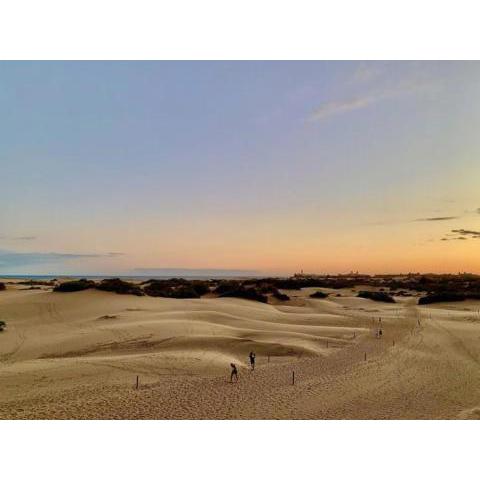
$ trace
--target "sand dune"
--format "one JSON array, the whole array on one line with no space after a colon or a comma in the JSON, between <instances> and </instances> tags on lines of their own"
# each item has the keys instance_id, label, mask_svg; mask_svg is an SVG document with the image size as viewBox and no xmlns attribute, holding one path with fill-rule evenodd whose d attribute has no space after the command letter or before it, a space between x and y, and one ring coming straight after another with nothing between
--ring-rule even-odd
<instances>
[{"instance_id":1,"label":"sand dune","mask_svg":"<svg viewBox=\"0 0 480 480\"><path fill-rule=\"evenodd\" d=\"M417 307L415 298L397 298L396 304L384 304L356 297L351 290L336 290L326 299L310 299L309 294L316 290L288 291L292 301L272 305L231 298L173 299L130 296L97 291L55 293L45 290L24 290L11 286L0 295L0 319L7 320L7 328L0 336L0 418L480 418L480 301ZM233 385L228 382L230 361L240 365L240 381ZM257 353L257 369L251 373L247 367L247 355L252 349ZM384 334L382 340L374 337L380 320ZM137 374L140 379L140 389L134 389ZM296 379L292 386L292 371Z\"/></svg>"}]
</instances>

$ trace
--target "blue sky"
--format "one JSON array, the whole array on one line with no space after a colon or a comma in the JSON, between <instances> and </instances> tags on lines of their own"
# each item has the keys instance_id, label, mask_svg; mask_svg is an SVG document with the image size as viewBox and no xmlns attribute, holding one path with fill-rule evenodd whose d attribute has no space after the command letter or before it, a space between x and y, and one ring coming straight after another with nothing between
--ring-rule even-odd
<instances>
[{"instance_id":1,"label":"blue sky","mask_svg":"<svg viewBox=\"0 0 480 480\"><path fill-rule=\"evenodd\" d=\"M128 273L140 268L242 269L285 274L301 269L316 271L480 270L477 239L472 236L463 241L441 241L452 229L480 230L477 187L479 178L480 65L476 62L0 62L0 202L0 273ZM455 217L448 220L418 221L418 219Z\"/></svg>"}]
</instances>

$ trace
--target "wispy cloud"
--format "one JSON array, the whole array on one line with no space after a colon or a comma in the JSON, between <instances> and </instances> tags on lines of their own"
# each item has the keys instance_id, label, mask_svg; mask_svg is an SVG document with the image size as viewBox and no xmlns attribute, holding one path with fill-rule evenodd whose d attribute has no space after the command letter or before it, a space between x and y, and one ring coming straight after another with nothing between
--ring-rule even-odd
<instances>
[{"instance_id":1,"label":"wispy cloud","mask_svg":"<svg viewBox=\"0 0 480 480\"><path fill-rule=\"evenodd\" d=\"M377 100L374 96L365 96L341 101L333 102L329 102L322 105L313 112L309 118L310 121L319 121L328 117L339 114L359 109L366 107Z\"/></svg>"},{"instance_id":2,"label":"wispy cloud","mask_svg":"<svg viewBox=\"0 0 480 480\"><path fill-rule=\"evenodd\" d=\"M307 119L311 122L320 121L332 116L342 114L351 111L362 109L380 101L396 97L402 95L406 95L417 92L424 91L434 90L438 85L431 82L428 82L423 79L410 79L410 80L399 83L391 87L381 89L349 98L336 101L327 102L319 106Z\"/></svg>"},{"instance_id":3,"label":"wispy cloud","mask_svg":"<svg viewBox=\"0 0 480 480\"><path fill-rule=\"evenodd\" d=\"M460 240L467 240L467 238L462 236L457 236L459 237L453 237L449 238L443 237L445 238L441 238L441 241L445 241Z\"/></svg>"},{"instance_id":4,"label":"wispy cloud","mask_svg":"<svg viewBox=\"0 0 480 480\"><path fill-rule=\"evenodd\" d=\"M462 216L441 216L437 217L429 217L413 219L395 220L384 220L375 222L371 222L364 224L370 226L384 226L391 225L406 224L418 222L439 222L459 219Z\"/></svg>"},{"instance_id":5,"label":"wispy cloud","mask_svg":"<svg viewBox=\"0 0 480 480\"><path fill-rule=\"evenodd\" d=\"M37 237L35 236L12 236L0 235L0 240L19 241L31 241L37 239Z\"/></svg>"},{"instance_id":6,"label":"wispy cloud","mask_svg":"<svg viewBox=\"0 0 480 480\"><path fill-rule=\"evenodd\" d=\"M474 238L476 239L480 239L480 231L464 229L452 229L450 234L449 232L446 236L440 239L442 241L461 240L466 240Z\"/></svg>"},{"instance_id":7,"label":"wispy cloud","mask_svg":"<svg viewBox=\"0 0 480 480\"><path fill-rule=\"evenodd\" d=\"M416 222L434 222L443 221L454 220L460 218L459 216L445 216L441 217L435 217L419 218L412 221Z\"/></svg>"},{"instance_id":8,"label":"wispy cloud","mask_svg":"<svg viewBox=\"0 0 480 480\"><path fill-rule=\"evenodd\" d=\"M457 233L461 235L466 235L476 237L480 237L480 231L471 230L463 229L456 229L452 230L453 233Z\"/></svg>"},{"instance_id":9,"label":"wispy cloud","mask_svg":"<svg viewBox=\"0 0 480 480\"><path fill-rule=\"evenodd\" d=\"M104 254L89 253L85 254L77 253L38 252L19 252L4 250L0 250L0 268L18 267L22 266L55 263L83 259L105 257L115 257L123 254L117 252L112 252Z\"/></svg>"}]
</instances>

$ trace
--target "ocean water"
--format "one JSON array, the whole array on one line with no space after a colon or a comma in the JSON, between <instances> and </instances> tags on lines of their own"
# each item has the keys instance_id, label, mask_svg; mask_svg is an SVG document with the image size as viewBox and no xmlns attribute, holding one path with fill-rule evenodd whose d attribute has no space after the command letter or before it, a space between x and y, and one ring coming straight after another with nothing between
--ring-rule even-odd
<instances>
[{"instance_id":1,"label":"ocean water","mask_svg":"<svg viewBox=\"0 0 480 480\"><path fill-rule=\"evenodd\" d=\"M174 278L183 278L193 280L224 279L237 279L260 278L265 276L253 276L215 275L164 275L162 276L156 275L81 275L74 274L70 275L51 275L47 274L43 275L28 275L20 274L16 275L10 274L0 274L0 278L9 279L23 279L46 280L71 278L75 279L80 278L84 278L92 280L110 278L119 278L127 280L136 280L140 281L152 279L164 280Z\"/></svg>"}]
</instances>

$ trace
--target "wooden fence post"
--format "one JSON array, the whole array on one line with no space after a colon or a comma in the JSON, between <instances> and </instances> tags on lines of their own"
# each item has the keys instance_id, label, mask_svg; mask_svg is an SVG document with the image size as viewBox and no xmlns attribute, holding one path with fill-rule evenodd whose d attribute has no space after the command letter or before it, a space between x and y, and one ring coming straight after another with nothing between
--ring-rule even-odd
<instances>
[{"instance_id":1,"label":"wooden fence post","mask_svg":"<svg viewBox=\"0 0 480 480\"><path fill-rule=\"evenodd\" d=\"M292 385L296 384L295 383L295 373L296 372L292 371Z\"/></svg>"},{"instance_id":2,"label":"wooden fence post","mask_svg":"<svg viewBox=\"0 0 480 480\"><path fill-rule=\"evenodd\" d=\"M139 377L137 374L136 379L136 388L138 391L139 385Z\"/></svg>"}]
</instances>

